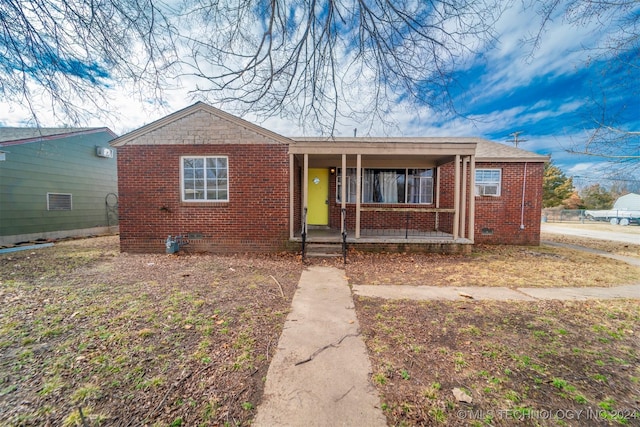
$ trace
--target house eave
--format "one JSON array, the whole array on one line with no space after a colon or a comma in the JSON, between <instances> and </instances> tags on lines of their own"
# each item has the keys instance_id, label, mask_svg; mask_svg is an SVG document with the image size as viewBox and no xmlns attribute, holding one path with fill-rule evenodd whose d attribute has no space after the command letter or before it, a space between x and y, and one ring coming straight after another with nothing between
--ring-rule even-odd
<instances>
[{"instance_id":1,"label":"house eave","mask_svg":"<svg viewBox=\"0 0 640 427\"><path fill-rule=\"evenodd\" d=\"M70 129L60 128L60 133L53 133L30 137L13 139L2 141L0 141L0 147L5 147L19 145L36 142L49 141L84 135L106 132L115 138L117 135L113 131L106 127L101 127L99 128L78 128ZM45 128L49 130L58 131L54 128Z\"/></svg>"},{"instance_id":2,"label":"house eave","mask_svg":"<svg viewBox=\"0 0 640 427\"><path fill-rule=\"evenodd\" d=\"M545 163L550 161L549 157L545 156L531 156L527 157L523 156L524 157L476 157L476 162L483 163Z\"/></svg>"}]
</instances>

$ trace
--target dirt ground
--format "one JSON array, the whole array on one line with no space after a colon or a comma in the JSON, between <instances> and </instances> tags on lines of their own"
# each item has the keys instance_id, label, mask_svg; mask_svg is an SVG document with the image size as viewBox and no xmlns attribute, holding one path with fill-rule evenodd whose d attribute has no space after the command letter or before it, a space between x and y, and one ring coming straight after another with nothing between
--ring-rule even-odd
<instances>
[{"instance_id":1,"label":"dirt ground","mask_svg":"<svg viewBox=\"0 0 640 427\"><path fill-rule=\"evenodd\" d=\"M250 424L262 395L264 379L303 267L298 256L287 254L265 256L163 255L132 255L119 253L117 236L59 242L54 247L0 255L0 425L236 426ZM379 390L389 425L511 425L517 419L524 425L607 425L611 423L640 424L640 361L640 305L637 300L571 302L509 303L471 301L455 302L408 302L356 297L355 302L362 331L373 365L372 381ZM528 286L605 286L637 281L639 270L616 261L565 249L546 247L479 247L469 256L351 253L345 270L350 283L459 284L490 286L519 286L524 279ZM453 396L454 387L461 390L473 399L467 404ZM342 266L338 261L316 261Z\"/></svg>"},{"instance_id":2,"label":"dirt ground","mask_svg":"<svg viewBox=\"0 0 640 427\"><path fill-rule=\"evenodd\" d=\"M435 301L415 302L356 297L355 302L364 337L373 366L372 380L380 392L384 412L391 426L438 425L458 426L475 425L509 426L514 424L531 426L640 424L640 341L638 334L640 323L640 309L637 300L573 302L552 301L535 303L479 301L451 302ZM453 394L456 388L469 397L461 399Z\"/></svg>"}]
</instances>

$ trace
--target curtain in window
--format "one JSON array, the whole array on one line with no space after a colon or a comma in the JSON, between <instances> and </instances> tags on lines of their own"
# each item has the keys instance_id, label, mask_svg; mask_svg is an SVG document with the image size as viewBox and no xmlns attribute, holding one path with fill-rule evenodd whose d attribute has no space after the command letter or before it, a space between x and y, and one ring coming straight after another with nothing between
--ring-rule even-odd
<instances>
[{"instance_id":1,"label":"curtain in window","mask_svg":"<svg viewBox=\"0 0 640 427\"><path fill-rule=\"evenodd\" d=\"M393 171L388 171L386 172L380 172L378 175L378 179L380 187L380 192L381 200L378 202L387 203L397 203L398 201L397 172Z\"/></svg>"},{"instance_id":2,"label":"curtain in window","mask_svg":"<svg viewBox=\"0 0 640 427\"><path fill-rule=\"evenodd\" d=\"M362 203L381 203L396 204L400 203L431 204L433 197L433 169L362 169ZM347 203L355 203L357 187L356 168L348 168L346 177L347 187ZM337 201L340 202L342 185L341 180L341 170L338 168L338 176L336 181Z\"/></svg>"},{"instance_id":3,"label":"curtain in window","mask_svg":"<svg viewBox=\"0 0 640 427\"><path fill-rule=\"evenodd\" d=\"M376 201L375 176L375 171L370 169L363 169L363 178L362 201L364 203L372 203Z\"/></svg>"}]
</instances>

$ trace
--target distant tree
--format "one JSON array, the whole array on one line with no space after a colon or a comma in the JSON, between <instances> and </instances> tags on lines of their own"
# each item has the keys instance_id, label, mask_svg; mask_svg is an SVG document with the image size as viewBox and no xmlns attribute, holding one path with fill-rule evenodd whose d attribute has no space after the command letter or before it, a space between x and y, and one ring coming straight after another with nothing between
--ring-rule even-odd
<instances>
[{"instance_id":1,"label":"distant tree","mask_svg":"<svg viewBox=\"0 0 640 427\"><path fill-rule=\"evenodd\" d=\"M585 188L581 192L581 196L584 202L584 209L611 209L615 200L614 196L605 188L599 184L595 184Z\"/></svg>"},{"instance_id":2,"label":"distant tree","mask_svg":"<svg viewBox=\"0 0 640 427\"><path fill-rule=\"evenodd\" d=\"M543 207L554 207L563 205L563 201L569 198L574 191L573 182L571 178L567 178L563 171L551 162L545 164L543 180Z\"/></svg>"},{"instance_id":3,"label":"distant tree","mask_svg":"<svg viewBox=\"0 0 640 427\"><path fill-rule=\"evenodd\" d=\"M609 191L611 194L613 199L616 200L620 197L630 193L633 192L629 190L627 183L623 183L615 182L609 187Z\"/></svg>"},{"instance_id":4,"label":"distant tree","mask_svg":"<svg viewBox=\"0 0 640 427\"><path fill-rule=\"evenodd\" d=\"M566 199L562 201L562 205L565 209L576 210L580 209L584 209L584 202L580 196L577 191L573 191L570 196Z\"/></svg>"}]
</instances>

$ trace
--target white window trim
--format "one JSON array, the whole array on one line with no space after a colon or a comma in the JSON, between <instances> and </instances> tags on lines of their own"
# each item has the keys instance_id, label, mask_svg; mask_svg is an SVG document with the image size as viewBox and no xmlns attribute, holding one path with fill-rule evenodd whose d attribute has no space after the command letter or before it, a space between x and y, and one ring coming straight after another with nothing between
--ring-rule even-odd
<instances>
[{"instance_id":1,"label":"white window trim","mask_svg":"<svg viewBox=\"0 0 640 427\"><path fill-rule=\"evenodd\" d=\"M501 195L502 169L498 168L480 168L476 169L475 192L475 197L500 197ZM492 181L482 182L478 181L477 176L478 172L482 171L497 171L499 175L498 181Z\"/></svg>"},{"instance_id":2,"label":"white window trim","mask_svg":"<svg viewBox=\"0 0 640 427\"><path fill-rule=\"evenodd\" d=\"M181 201L185 203L228 203L230 194L229 189L229 160L228 156L218 155L185 155L180 157L180 189ZM218 159L222 158L226 159L227 173L226 192L227 196L226 199L217 199L213 200L209 199L186 199L185 196L186 192L184 186L184 159L204 159L206 165L206 159L212 159L210 158ZM206 175L205 177L205 195L206 193Z\"/></svg>"},{"instance_id":3,"label":"white window trim","mask_svg":"<svg viewBox=\"0 0 640 427\"><path fill-rule=\"evenodd\" d=\"M73 210L73 203L72 194L68 193L57 193L47 192L46 196L47 202L47 211L69 211ZM57 208L52 208L51 205L51 199L50 201L51 196L68 196L69 198L69 209Z\"/></svg>"}]
</instances>

